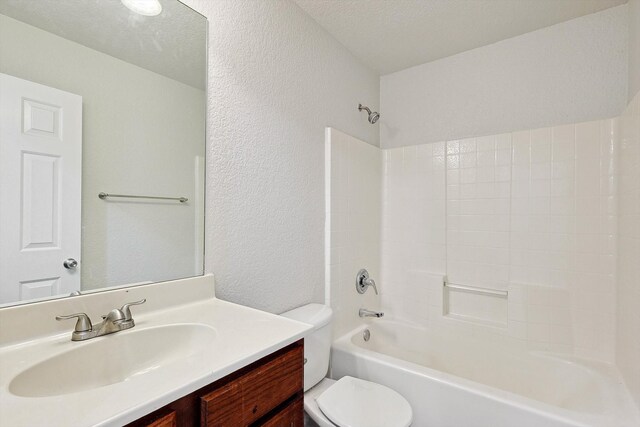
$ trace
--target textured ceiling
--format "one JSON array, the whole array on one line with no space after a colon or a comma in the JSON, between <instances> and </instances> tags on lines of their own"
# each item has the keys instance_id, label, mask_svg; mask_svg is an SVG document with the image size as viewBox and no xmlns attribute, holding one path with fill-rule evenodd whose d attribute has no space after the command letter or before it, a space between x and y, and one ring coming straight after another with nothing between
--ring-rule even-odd
<instances>
[{"instance_id":1,"label":"textured ceiling","mask_svg":"<svg viewBox=\"0 0 640 427\"><path fill-rule=\"evenodd\" d=\"M628 0L293 0L305 11L363 62L381 74L386 74L455 54L618 5L623 4Z\"/></svg>"},{"instance_id":2,"label":"textured ceiling","mask_svg":"<svg viewBox=\"0 0 640 427\"><path fill-rule=\"evenodd\" d=\"M127 62L204 90L206 79L206 18L176 0L160 0L163 6L163 12L155 17L145 17L130 11L118 0L0 0L0 13Z\"/></svg>"}]
</instances>

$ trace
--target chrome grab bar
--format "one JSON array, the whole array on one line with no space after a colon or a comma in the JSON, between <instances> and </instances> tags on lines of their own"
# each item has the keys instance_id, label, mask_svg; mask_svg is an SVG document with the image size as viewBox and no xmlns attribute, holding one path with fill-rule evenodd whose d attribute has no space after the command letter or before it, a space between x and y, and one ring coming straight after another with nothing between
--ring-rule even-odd
<instances>
[{"instance_id":1,"label":"chrome grab bar","mask_svg":"<svg viewBox=\"0 0 640 427\"><path fill-rule=\"evenodd\" d=\"M446 276L443 282L443 286L447 288L473 293L479 294L499 297L504 298L508 298L508 291L504 290L494 289L481 287L466 285L459 284L448 282Z\"/></svg>"},{"instance_id":2,"label":"chrome grab bar","mask_svg":"<svg viewBox=\"0 0 640 427\"><path fill-rule=\"evenodd\" d=\"M170 197L152 196L132 195L112 194L101 192L97 195L100 199L104 200L108 198L129 198L146 199L169 200L176 200L180 202L180 203L184 203L188 201L188 198L182 197Z\"/></svg>"}]
</instances>

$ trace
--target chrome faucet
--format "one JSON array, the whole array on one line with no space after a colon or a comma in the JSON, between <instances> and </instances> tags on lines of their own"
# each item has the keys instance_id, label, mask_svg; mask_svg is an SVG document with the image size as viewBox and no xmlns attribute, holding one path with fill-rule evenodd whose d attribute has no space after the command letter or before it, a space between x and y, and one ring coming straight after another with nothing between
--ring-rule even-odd
<instances>
[{"instance_id":1,"label":"chrome faucet","mask_svg":"<svg viewBox=\"0 0 640 427\"><path fill-rule=\"evenodd\" d=\"M378 312L362 308L360 308L359 311L359 317L363 318L366 317L373 317L380 318L384 316L384 312Z\"/></svg>"},{"instance_id":2,"label":"chrome faucet","mask_svg":"<svg viewBox=\"0 0 640 427\"><path fill-rule=\"evenodd\" d=\"M369 273L366 269L362 269L358 271L356 278L356 289L359 294L364 294L368 287L373 287L375 294L378 295L377 287L375 281L369 277Z\"/></svg>"},{"instance_id":3,"label":"chrome faucet","mask_svg":"<svg viewBox=\"0 0 640 427\"><path fill-rule=\"evenodd\" d=\"M147 299L124 304L120 309L113 309L106 315L102 316L103 321L96 325L92 325L91 321L87 314L81 313L63 316L56 316L56 321L65 320L74 318L78 318L72 336L72 341L82 341L101 336L132 328L135 324L130 310L130 306L135 305L139 305L145 303Z\"/></svg>"}]
</instances>

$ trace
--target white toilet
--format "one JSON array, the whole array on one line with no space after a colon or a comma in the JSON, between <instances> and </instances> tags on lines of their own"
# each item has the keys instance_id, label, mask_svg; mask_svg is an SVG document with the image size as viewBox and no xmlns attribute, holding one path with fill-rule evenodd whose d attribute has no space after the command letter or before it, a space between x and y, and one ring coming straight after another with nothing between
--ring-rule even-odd
<instances>
[{"instance_id":1,"label":"white toilet","mask_svg":"<svg viewBox=\"0 0 640 427\"><path fill-rule=\"evenodd\" d=\"M281 314L285 317L313 325L315 329L305 338L304 349L305 362L304 371L304 407L307 414L321 427L409 427L412 421L412 409L404 397L387 387L368 381L346 376L337 381L325 377L328 370L330 356L332 311L330 307L319 304L309 304Z\"/></svg>"}]
</instances>

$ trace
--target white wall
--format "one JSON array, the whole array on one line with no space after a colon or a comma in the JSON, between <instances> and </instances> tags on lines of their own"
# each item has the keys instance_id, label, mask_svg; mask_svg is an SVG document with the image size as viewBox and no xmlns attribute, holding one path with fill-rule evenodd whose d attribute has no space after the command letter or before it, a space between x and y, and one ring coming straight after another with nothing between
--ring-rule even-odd
<instances>
[{"instance_id":1,"label":"white wall","mask_svg":"<svg viewBox=\"0 0 640 427\"><path fill-rule=\"evenodd\" d=\"M380 110L381 147L388 148L482 135L487 135L597 119L620 115L627 102L627 5L622 5L446 58L421 65L381 77Z\"/></svg>"},{"instance_id":2,"label":"white wall","mask_svg":"<svg viewBox=\"0 0 640 427\"><path fill-rule=\"evenodd\" d=\"M637 404L640 408L640 336L640 142L640 94L637 94L628 107L621 119L618 159L619 166L617 218L618 222L617 269L617 345L616 362Z\"/></svg>"},{"instance_id":3,"label":"white wall","mask_svg":"<svg viewBox=\"0 0 640 427\"><path fill-rule=\"evenodd\" d=\"M384 150L385 161L382 242L382 308L392 316L427 324L430 328L455 333L481 334L527 348L559 351L610 362L614 360L615 338L615 166L614 145L617 120L601 120L562 126ZM461 300L459 293L448 295L450 303L455 300L455 311L443 303L442 278L445 274L454 283L509 291L508 299L500 301L492 298ZM471 322L461 322L443 314L450 311Z\"/></svg>"},{"instance_id":4,"label":"white wall","mask_svg":"<svg viewBox=\"0 0 640 427\"><path fill-rule=\"evenodd\" d=\"M374 145L378 145L378 127L369 125L365 115L357 111L358 103L378 105L379 76L360 63L340 44L291 1L268 0L262 1L238 0L190 0L185 2L209 18L209 91L207 173L206 270L216 274L217 292L221 298L277 313L311 301L324 302L324 128L331 125Z\"/></svg>"},{"instance_id":5,"label":"white wall","mask_svg":"<svg viewBox=\"0 0 640 427\"><path fill-rule=\"evenodd\" d=\"M628 101L630 102L640 90L640 0L629 0L628 6L629 26L629 64Z\"/></svg>"},{"instance_id":6,"label":"white wall","mask_svg":"<svg viewBox=\"0 0 640 427\"><path fill-rule=\"evenodd\" d=\"M197 210L194 202L196 179L193 172L195 155L204 155L204 95L202 91L4 16L0 14L0 72L77 94L83 96L82 254L68 254L81 259L82 290L145 281L167 280L201 274L202 268L196 269L194 261L196 251L195 224ZM189 204L159 203L106 202L98 199L97 194L102 191L128 194L183 195L191 200Z\"/></svg>"},{"instance_id":7,"label":"white wall","mask_svg":"<svg viewBox=\"0 0 640 427\"><path fill-rule=\"evenodd\" d=\"M619 165L617 218L618 222L617 265L617 334L616 362L636 403L640 407L640 342L640 277L640 194L640 0L629 0L629 104L621 118L618 160Z\"/></svg>"},{"instance_id":8,"label":"white wall","mask_svg":"<svg viewBox=\"0 0 640 427\"><path fill-rule=\"evenodd\" d=\"M326 209L327 223L325 240L326 284L326 299L334 310L333 336L338 337L354 328L362 322L358 315L359 308L378 309L380 300L373 289L368 288L364 294L359 294L355 287L356 274L361 268L366 268L372 279L379 283L380 275L381 185L381 150L333 128L327 128L325 165L326 169Z\"/></svg>"}]
</instances>

